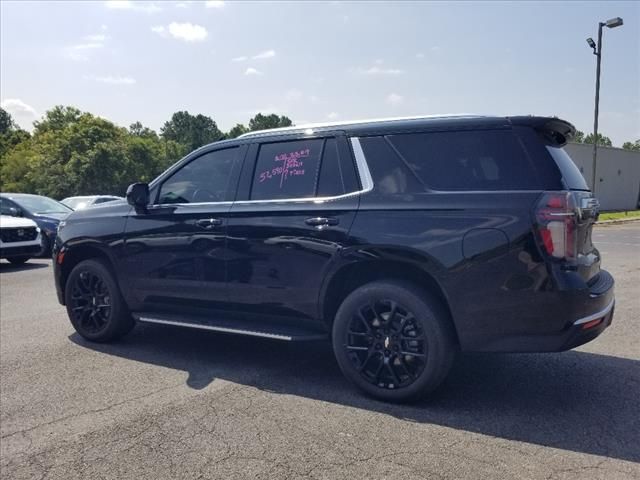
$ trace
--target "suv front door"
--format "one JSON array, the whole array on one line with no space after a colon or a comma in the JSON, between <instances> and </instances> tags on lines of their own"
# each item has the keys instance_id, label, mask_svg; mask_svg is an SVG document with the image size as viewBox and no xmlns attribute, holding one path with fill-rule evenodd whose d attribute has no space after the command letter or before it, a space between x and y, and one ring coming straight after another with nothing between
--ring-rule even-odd
<instances>
[{"instance_id":1,"label":"suv front door","mask_svg":"<svg viewBox=\"0 0 640 480\"><path fill-rule=\"evenodd\" d=\"M187 161L152 188L152 203L146 211L138 213L132 210L126 224L125 255L121 261L124 283L127 287L125 294L133 311L185 312L191 310L195 313L225 308L227 302L226 277L227 219L237 183L240 167L246 148L237 146L204 152Z\"/></svg>"},{"instance_id":2,"label":"suv front door","mask_svg":"<svg viewBox=\"0 0 640 480\"><path fill-rule=\"evenodd\" d=\"M270 316L316 319L319 293L326 271L345 246L351 244L349 233L359 202L358 192L360 188L350 149L344 136L332 136L267 142L251 146L244 166L236 200L231 209L228 226L228 246L229 254L228 275L229 297L238 310L252 316Z\"/></svg>"}]
</instances>

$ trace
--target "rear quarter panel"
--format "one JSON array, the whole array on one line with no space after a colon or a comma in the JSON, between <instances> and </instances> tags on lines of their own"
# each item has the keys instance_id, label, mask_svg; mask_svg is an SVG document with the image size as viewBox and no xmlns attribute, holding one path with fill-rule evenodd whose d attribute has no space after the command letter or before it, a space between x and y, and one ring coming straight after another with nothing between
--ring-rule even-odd
<instances>
[{"instance_id":1,"label":"rear quarter panel","mask_svg":"<svg viewBox=\"0 0 640 480\"><path fill-rule=\"evenodd\" d=\"M531 210L541 192L526 192L430 193L411 195L364 195L350 234L357 244L345 253L353 255L367 251L390 260L408 262L430 274L440 286L447 300L463 350L482 350L498 337L504 337L555 332L564 329L566 319L556 315L555 309L545 314L548 299L550 307L557 302L549 286L550 279L546 265L539 253L532 229Z\"/></svg>"}]
</instances>

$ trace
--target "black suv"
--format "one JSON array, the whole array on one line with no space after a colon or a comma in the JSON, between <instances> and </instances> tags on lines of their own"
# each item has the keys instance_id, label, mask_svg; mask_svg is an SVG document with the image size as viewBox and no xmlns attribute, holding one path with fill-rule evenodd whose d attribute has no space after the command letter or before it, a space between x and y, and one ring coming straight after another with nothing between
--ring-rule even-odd
<instances>
[{"instance_id":1,"label":"black suv","mask_svg":"<svg viewBox=\"0 0 640 480\"><path fill-rule=\"evenodd\" d=\"M54 270L59 301L66 307L74 328L86 339L104 343L126 334L138 321L293 341L331 338L338 364L348 378L367 393L386 400L405 400L433 390L446 376L456 351L534 352L567 350L594 339L611 323L614 303L613 278L600 267L600 256L590 239L599 208L577 168L561 147L576 131L570 123L551 117L450 116L358 122L255 132L197 149L150 183L131 185L125 201L72 213L60 226L54 250Z\"/></svg>"}]
</instances>

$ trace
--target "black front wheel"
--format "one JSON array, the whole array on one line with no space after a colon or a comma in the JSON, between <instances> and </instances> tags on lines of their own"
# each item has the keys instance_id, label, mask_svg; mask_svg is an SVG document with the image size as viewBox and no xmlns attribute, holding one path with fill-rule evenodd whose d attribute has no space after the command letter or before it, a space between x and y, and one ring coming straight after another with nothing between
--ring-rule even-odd
<instances>
[{"instance_id":1,"label":"black front wheel","mask_svg":"<svg viewBox=\"0 0 640 480\"><path fill-rule=\"evenodd\" d=\"M65 291L65 301L68 314L71 322L78 334L90 341L99 342L108 342L121 337L130 331L134 324L114 277L106 265L100 261L92 259L83 261L74 267L67 280Z\"/></svg>"},{"instance_id":2,"label":"black front wheel","mask_svg":"<svg viewBox=\"0 0 640 480\"><path fill-rule=\"evenodd\" d=\"M344 375L362 390L374 397L388 401L403 401L415 399L433 390L442 382L449 370L454 356L455 348L454 336L445 310L437 299L409 284L389 281L366 284L353 292L343 301L336 315L333 328L333 344L335 356Z\"/></svg>"}]
</instances>

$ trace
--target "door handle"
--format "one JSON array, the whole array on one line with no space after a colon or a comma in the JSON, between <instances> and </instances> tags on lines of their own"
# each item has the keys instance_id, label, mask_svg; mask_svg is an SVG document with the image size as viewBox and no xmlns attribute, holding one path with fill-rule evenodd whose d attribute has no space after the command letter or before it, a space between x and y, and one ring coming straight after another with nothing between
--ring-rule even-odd
<instances>
[{"instance_id":1,"label":"door handle","mask_svg":"<svg viewBox=\"0 0 640 480\"><path fill-rule=\"evenodd\" d=\"M209 218L207 219L200 219L195 222L197 226L198 226L205 229L211 229L222 224L222 220L221 219L213 218Z\"/></svg>"},{"instance_id":2,"label":"door handle","mask_svg":"<svg viewBox=\"0 0 640 480\"><path fill-rule=\"evenodd\" d=\"M313 217L305 220L305 224L316 227L333 226L338 225L339 221L337 218L329 217Z\"/></svg>"}]
</instances>

